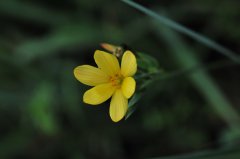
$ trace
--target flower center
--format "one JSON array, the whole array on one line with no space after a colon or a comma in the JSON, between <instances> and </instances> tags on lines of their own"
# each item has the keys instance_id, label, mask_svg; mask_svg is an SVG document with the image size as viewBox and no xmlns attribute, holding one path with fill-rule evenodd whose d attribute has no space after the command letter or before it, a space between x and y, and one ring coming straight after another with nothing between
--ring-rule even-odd
<instances>
[{"instance_id":1,"label":"flower center","mask_svg":"<svg viewBox=\"0 0 240 159\"><path fill-rule=\"evenodd\" d=\"M112 86L119 88L120 88L121 84L123 80L123 76L119 73L116 74L111 76L110 75L109 81L111 82Z\"/></svg>"}]
</instances>

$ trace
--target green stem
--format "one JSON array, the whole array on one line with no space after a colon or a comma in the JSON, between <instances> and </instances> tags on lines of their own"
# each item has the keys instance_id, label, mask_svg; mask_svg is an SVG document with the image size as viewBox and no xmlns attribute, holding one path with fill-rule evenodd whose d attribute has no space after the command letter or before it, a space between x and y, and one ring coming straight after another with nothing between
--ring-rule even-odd
<instances>
[{"instance_id":1,"label":"green stem","mask_svg":"<svg viewBox=\"0 0 240 159\"><path fill-rule=\"evenodd\" d=\"M188 75L195 72L195 71L202 70L212 70L221 68L229 66L234 66L239 64L234 63L231 61L219 61L221 62L216 62L209 64L206 66L201 65L197 65L193 67L185 69L181 69L176 71L174 71L170 73L163 73L162 71L158 71L153 73L145 73L135 78L138 79L145 78L154 76L155 77L154 80L150 80L152 81L148 84L150 84L156 81L157 80L162 80L169 79L181 76Z\"/></svg>"}]
</instances>

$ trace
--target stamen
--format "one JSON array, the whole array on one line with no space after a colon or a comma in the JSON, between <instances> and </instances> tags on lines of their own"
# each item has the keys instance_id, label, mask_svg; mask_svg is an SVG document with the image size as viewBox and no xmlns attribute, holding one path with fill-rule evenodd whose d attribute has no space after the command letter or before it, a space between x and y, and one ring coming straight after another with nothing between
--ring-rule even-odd
<instances>
[{"instance_id":1,"label":"stamen","mask_svg":"<svg viewBox=\"0 0 240 159\"><path fill-rule=\"evenodd\" d=\"M112 84L112 86L119 88L121 85L123 78L121 74L118 73L114 75L109 78L109 80Z\"/></svg>"}]
</instances>

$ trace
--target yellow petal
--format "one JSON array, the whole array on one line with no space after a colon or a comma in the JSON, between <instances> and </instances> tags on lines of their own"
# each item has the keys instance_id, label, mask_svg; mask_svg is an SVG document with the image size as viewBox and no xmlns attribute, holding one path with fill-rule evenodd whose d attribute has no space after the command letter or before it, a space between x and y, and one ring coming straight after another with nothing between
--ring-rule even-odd
<instances>
[{"instance_id":1,"label":"yellow petal","mask_svg":"<svg viewBox=\"0 0 240 159\"><path fill-rule=\"evenodd\" d=\"M127 52L126 50L122 58L121 67L121 71L123 75L123 76L128 77L128 76L132 76L136 73L137 69L137 64L135 55L130 51L128 50Z\"/></svg>"},{"instance_id":2,"label":"yellow petal","mask_svg":"<svg viewBox=\"0 0 240 159\"><path fill-rule=\"evenodd\" d=\"M128 103L127 97L126 99L119 88L114 94L111 100L110 107L110 111L109 111L111 119L115 122L117 122L122 119L125 115L127 111Z\"/></svg>"},{"instance_id":3,"label":"yellow petal","mask_svg":"<svg viewBox=\"0 0 240 159\"><path fill-rule=\"evenodd\" d=\"M85 92L83 97L83 101L88 104L95 105L100 104L104 102L109 99L112 95L114 93L115 89L110 83L108 83L104 84L98 85Z\"/></svg>"},{"instance_id":4,"label":"yellow petal","mask_svg":"<svg viewBox=\"0 0 240 159\"><path fill-rule=\"evenodd\" d=\"M103 70L103 71L109 75L113 75L119 72L120 70L120 68L119 63L117 59L114 55L107 53L103 51L96 50L94 56L95 61L99 68Z\"/></svg>"},{"instance_id":5,"label":"yellow petal","mask_svg":"<svg viewBox=\"0 0 240 159\"><path fill-rule=\"evenodd\" d=\"M84 84L91 86L95 86L99 84L107 83L109 80L109 76L101 70L98 68L88 65L81 65L83 66L79 66L74 69L74 74L75 78Z\"/></svg>"},{"instance_id":6,"label":"yellow petal","mask_svg":"<svg viewBox=\"0 0 240 159\"><path fill-rule=\"evenodd\" d=\"M134 93L135 91L136 83L134 79L135 78L130 77L126 77L123 81L121 89L122 89L123 94L127 99L131 97Z\"/></svg>"}]
</instances>

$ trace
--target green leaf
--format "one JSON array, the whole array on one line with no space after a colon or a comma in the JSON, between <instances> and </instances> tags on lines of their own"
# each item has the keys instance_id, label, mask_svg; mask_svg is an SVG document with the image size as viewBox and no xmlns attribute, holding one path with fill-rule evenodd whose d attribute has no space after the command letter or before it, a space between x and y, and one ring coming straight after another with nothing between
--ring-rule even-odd
<instances>
[{"instance_id":1,"label":"green leaf","mask_svg":"<svg viewBox=\"0 0 240 159\"><path fill-rule=\"evenodd\" d=\"M134 95L130 100L128 106L128 110L125 116L125 121L127 119L133 114L137 107L136 103L141 99L142 95L142 93L138 93L134 94Z\"/></svg>"},{"instance_id":2,"label":"green leaf","mask_svg":"<svg viewBox=\"0 0 240 159\"><path fill-rule=\"evenodd\" d=\"M30 116L33 123L36 128L49 135L55 134L58 130L58 126L57 123L56 118L53 113L53 107L54 95L53 88L50 84L46 83L41 83L36 89L29 103L28 110Z\"/></svg>"},{"instance_id":3,"label":"green leaf","mask_svg":"<svg viewBox=\"0 0 240 159\"><path fill-rule=\"evenodd\" d=\"M147 54L140 52L137 53L138 57L137 61L138 63L138 67L142 69L147 71L149 73L154 73L159 71L159 64L157 60L153 57Z\"/></svg>"}]
</instances>

